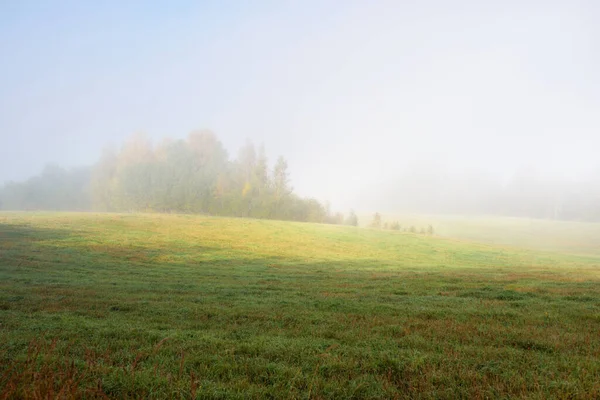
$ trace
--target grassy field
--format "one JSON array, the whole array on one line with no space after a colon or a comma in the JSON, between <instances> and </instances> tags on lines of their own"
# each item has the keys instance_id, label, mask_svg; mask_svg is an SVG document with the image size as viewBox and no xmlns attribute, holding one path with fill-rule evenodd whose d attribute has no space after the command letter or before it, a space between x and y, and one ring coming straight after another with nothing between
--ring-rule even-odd
<instances>
[{"instance_id":1,"label":"grassy field","mask_svg":"<svg viewBox=\"0 0 600 400\"><path fill-rule=\"evenodd\" d=\"M351 398L589 398L600 398L600 259L594 255L570 255L504 247L422 235L356 228L271 221L163 215L55 214L0 213L0 398L80 397L181 398L276 398L292 399Z\"/></svg>"},{"instance_id":2,"label":"grassy field","mask_svg":"<svg viewBox=\"0 0 600 400\"><path fill-rule=\"evenodd\" d=\"M491 216L487 217L473 216L456 216L393 214L382 214L383 221L388 222L397 221L402 225L402 229L415 225L416 229L425 228L430 224L435 228L436 234L444 237L517 247L579 255L588 255L600 257L600 223L558 221ZM362 213L359 219L361 226L367 226L372 220L374 214Z\"/></svg>"}]
</instances>

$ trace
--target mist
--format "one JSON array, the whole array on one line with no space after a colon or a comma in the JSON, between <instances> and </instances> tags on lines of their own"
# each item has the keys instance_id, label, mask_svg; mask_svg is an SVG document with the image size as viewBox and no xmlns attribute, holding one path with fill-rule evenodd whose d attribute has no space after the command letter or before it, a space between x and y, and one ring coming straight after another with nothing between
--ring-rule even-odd
<instances>
[{"instance_id":1,"label":"mist","mask_svg":"<svg viewBox=\"0 0 600 400\"><path fill-rule=\"evenodd\" d=\"M5 62L0 65L0 182L29 180L50 164L63 166L81 181L82 168L94 168L108 145L120 149L134 133L141 132L156 146L165 138L184 141L192 131L209 128L233 159L249 140L266 146L271 167L281 154L289 167L291 185L299 196L329 203L334 210L482 214L594 220L600 219L600 164L596 153L600 145L600 103L599 6L594 1L424 2L359 2L267 1L248 4L233 2L177 2L161 6L133 2L125 6L117 2L94 3L25 1L0 4L0 55Z\"/></svg>"}]
</instances>

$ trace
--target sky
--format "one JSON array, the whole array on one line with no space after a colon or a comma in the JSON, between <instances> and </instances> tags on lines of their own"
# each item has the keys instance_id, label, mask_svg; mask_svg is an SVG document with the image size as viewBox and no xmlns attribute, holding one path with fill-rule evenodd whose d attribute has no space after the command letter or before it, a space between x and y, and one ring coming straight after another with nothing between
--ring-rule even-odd
<instances>
[{"instance_id":1,"label":"sky","mask_svg":"<svg viewBox=\"0 0 600 400\"><path fill-rule=\"evenodd\" d=\"M264 144L272 160L281 154L288 160L296 193L329 201L337 208L359 207L365 192L387 185L407 170L433 164L455 171L482 171L506 178L525 166L535 168L541 175L576 178L600 169L600 3L594 0L450 1L443 0L343 1L324 0L120 2L0 0L0 183L34 176L49 162L69 167L94 163L105 145L122 143L131 134L142 131L157 142L164 137L185 137L192 130L209 129L216 133L233 157L247 139Z\"/></svg>"}]
</instances>

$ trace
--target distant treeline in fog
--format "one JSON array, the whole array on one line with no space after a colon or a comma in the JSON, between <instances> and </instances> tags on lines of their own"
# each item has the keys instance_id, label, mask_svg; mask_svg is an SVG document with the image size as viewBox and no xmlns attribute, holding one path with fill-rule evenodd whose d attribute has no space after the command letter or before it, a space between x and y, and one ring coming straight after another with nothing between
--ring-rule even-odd
<instances>
[{"instance_id":1,"label":"distant treeline in fog","mask_svg":"<svg viewBox=\"0 0 600 400\"><path fill-rule=\"evenodd\" d=\"M56 210L128 212L175 212L357 225L356 213L351 212L346 216L331 211L328 205L311 198L303 198L293 192L286 160L280 156L273 164L269 162L263 146L256 148L250 141L244 145L235 159L231 159L217 137L209 131L192 132L186 139L166 139L154 146L144 135L134 135L118 149L107 148L93 167L66 169L56 166L47 166L40 175L21 183L10 182L0 189L0 210ZM407 169L393 181L373 187L356 189L363 194L357 201L361 208L380 212L476 215L497 215L546 219L600 221L600 173L594 178L576 181L542 178L532 169L522 169L506 182L481 172L451 173L433 164L426 164Z\"/></svg>"},{"instance_id":2,"label":"distant treeline in fog","mask_svg":"<svg viewBox=\"0 0 600 400\"><path fill-rule=\"evenodd\" d=\"M417 168L413 168L382 187L371 188L367 193L377 194L375 198L366 196L365 200L372 204L377 204L377 210L392 213L400 213L404 212L419 213L466 215L493 215L545 219L584 221L600 221L600 174L592 174L586 179L581 178L578 180L544 176L533 168L521 168L511 177L504 181L493 175L474 170L460 173L447 172L441 167L428 165Z\"/></svg>"},{"instance_id":3,"label":"distant treeline in fog","mask_svg":"<svg viewBox=\"0 0 600 400\"><path fill-rule=\"evenodd\" d=\"M40 175L21 183L8 183L0 191L0 208L7 210L58 210L126 212L175 212L288 220L357 225L356 216L352 211L346 219L342 213L332 213L328 205L311 198L303 198L295 194L290 183L288 165L284 157L279 157L271 169L263 145L257 149L250 141L242 148L236 160L230 160L222 144L211 131L192 132L185 140L167 139L155 146L142 135L134 135L118 150L106 149L97 163L92 167L67 170L56 166L47 166Z\"/></svg>"}]
</instances>

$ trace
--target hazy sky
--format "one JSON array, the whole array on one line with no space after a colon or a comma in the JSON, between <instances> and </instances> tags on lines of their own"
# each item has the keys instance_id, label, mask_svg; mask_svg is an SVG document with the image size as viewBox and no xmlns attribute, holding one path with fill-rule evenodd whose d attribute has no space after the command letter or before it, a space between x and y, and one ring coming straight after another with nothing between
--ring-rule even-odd
<instances>
[{"instance_id":1,"label":"hazy sky","mask_svg":"<svg viewBox=\"0 0 600 400\"><path fill-rule=\"evenodd\" d=\"M288 159L296 192L331 200L335 207L351 207L364 189L389 182L407 166L435 162L457 170L473 168L506 176L522 165L530 165L549 175L579 176L600 166L600 1L528 1L408 1L167 1L52 1L0 0L0 181L23 179L36 173L49 161L68 166L88 164L97 159L104 144L118 144L131 133L143 131L153 138L186 136L191 130L209 128L217 134L233 156L248 137L256 143L264 142L272 159L281 153Z\"/></svg>"}]
</instances>

